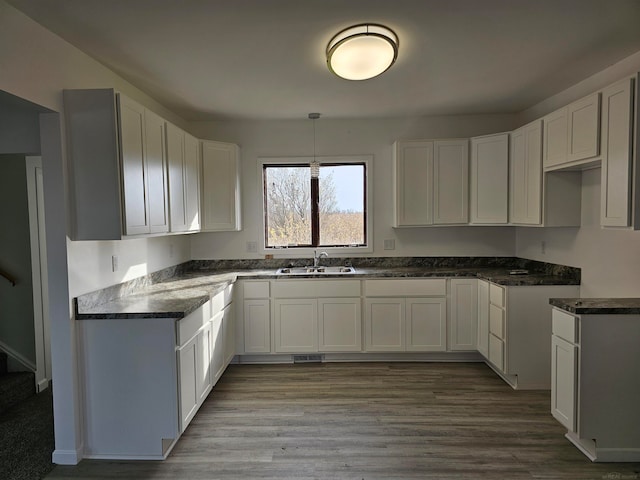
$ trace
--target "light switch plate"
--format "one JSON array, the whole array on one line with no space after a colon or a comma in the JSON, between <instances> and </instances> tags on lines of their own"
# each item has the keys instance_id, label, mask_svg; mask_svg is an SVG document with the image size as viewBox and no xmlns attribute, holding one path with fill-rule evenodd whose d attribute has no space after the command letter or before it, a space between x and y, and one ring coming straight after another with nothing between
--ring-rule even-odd
<instances>
[{"instance_id":1,"label":"light switch plate","mask_svg":"<svg viewBox=\"0 0 640 480\"><path fill-rule=\"evenodd\" d=\"M248 241L246 244L246 251L249 253L257 253L257 242L255 241Z\"/></svg>"},{"instance_id":2,"label":"light switch plate","mask_svg":"<svg viewBox=\"0 0 640 480\"><path fill-rule=\"evenodd\" d=\"M393 239L385 239L384 242L384 250L394 250L395 248L395 240Z\"/></svg>"}]
</instances>

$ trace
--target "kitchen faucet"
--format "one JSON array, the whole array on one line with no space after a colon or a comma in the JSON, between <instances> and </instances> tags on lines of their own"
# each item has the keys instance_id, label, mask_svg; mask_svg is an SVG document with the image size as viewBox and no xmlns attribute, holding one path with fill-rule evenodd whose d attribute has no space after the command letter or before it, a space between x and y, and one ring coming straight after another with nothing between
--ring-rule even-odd
<instances>
[{"instance_id":1,"label":"kitchen faucet","mask_svg":"<svg viewBox=\"0 0 640 480\"><path fill-rule=\"evenodd\" d=\"M322 257L328 257L328 255L327 253L323 251L318 254L318 252L316 249L314 252L314 260L313 264L314 268L315 268L319 267L319 262Z\"/></svg>"}]
</instances>

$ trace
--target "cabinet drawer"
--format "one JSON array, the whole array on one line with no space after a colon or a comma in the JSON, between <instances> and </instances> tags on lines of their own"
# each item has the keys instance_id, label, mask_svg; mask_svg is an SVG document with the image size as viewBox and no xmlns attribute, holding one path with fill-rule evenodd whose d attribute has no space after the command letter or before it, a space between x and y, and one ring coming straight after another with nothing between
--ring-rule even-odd
<instances>
[{"instance_id":1,"label":"cabinet drawer","mask_svg":"<svg viewBox=\"0 0 640 480\"><path fill-rule=\"evenodd\" d=\"M192 338L197 333L199 329L209 321L211 317L211 302L206 302L206 303L187 316L177 321L177 342L178 346L182 346Z\"/></svg>"},{"instance_id":2,"label":"cabinet drawer","mask_svg":"<svg viewBox=\"0 0 640 480\"><path fill-rule=\"evenodd\" d=\"M491 303L489 311L489 332L497 337L501 339L505 339L505 314L504 310L492 304Z\"/></svg>"},{"instance_id":3,"label":"cabinet drawer","mask_svg":"<svg viewBox=\"0 0 640 480\"><path fill-rule=\"evenodd\" d=\"M504 372L504 343L502 340L491 334L489 336L489 358L490 362L500 370Z\"/></svg>"},{"instance_id":4,"label":"cabinet drawer","mask_svg":"<svg viewBox=\"0 0 640 480\"><path fill-rule=\"evenodd\" d=\"M347 280L325 279L316 280L312 279L302 279L300 280L278 280L273 283L272 292L274 298L308 298L331 297L360 297L360 280Z\"/></svg>"},{"instance_id":5,"label":"cabinet drawer","mask_svg":"<svg viewBox=\"0 0 640 480\"><path fill-rule=\"evenodd\" d=\"M504 308L505 306L505 294L504 296L505 289L498 285L490 284L489 288L489 292L490 302L494 305Z\"/></svg>"},{"instance_id":6,"label":"cabinet drawer","mask_svg":"<svg viewBox=\"0 0 640 480\"><path fill-rule=\"evenodd\" d=\"M244 299L255 298L269 298L270 288L269 281L243 281L244 295Z\"/></svg>"},{"instance_id":7,"label":"cabinet drawer","mask_svg":"<svg viewBox=\"0 0 640 480\"><path fill-rule=\"evenodd\" d=\"M366 296L401 296L405 297L410 296L446 296L446 279L385 279L383 280L366 280L364 288Z\"/></svg>"},{"instance_id":8,"label":"cabinet drawer","mask_svg":"<svg viewBox=\"0 0 640 480\"><path fill-rule=\"evenodd\" d=\"M571 343L578 343L578 331L577 318L569 314L553 308L552 313L552 333L557 336Z\"/></svg>"}]
</instances>

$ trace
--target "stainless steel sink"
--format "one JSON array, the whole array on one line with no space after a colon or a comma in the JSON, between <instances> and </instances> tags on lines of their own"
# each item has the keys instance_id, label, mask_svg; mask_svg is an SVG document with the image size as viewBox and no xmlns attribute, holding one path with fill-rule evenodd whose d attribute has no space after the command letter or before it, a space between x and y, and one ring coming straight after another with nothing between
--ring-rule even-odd
<instances>
[{"instance_id":1,"label":"stainless steel sink","mask_svg":"<svg viewBox=\"0 0 640 480\"><path fill-rule=\"evenodd\" d=\"M318 275L327 274L351 274L355 273L355 268L350 266L320 266L316 267L310 266L306 266L302 267L291 267L281 268L276 271L276 275L309 275L320 274Z\"/></svg>"}]
</instances>

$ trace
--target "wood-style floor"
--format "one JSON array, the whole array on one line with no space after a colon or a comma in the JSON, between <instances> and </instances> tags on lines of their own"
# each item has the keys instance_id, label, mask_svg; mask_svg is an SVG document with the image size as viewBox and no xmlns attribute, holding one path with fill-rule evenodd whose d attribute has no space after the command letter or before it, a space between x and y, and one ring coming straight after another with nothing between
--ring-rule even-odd
<instances>
[{"instance_id":1,"label":"wood-style floor","mask_svg":"<svg viewBox=\"0 0 640 480\"><path fill-rule=\"evenodd\" d=\"M484 364L436 363L407 363L266 365L231 365L165 462L143 462L83 461L77 466L57 466L47 479L243 479L343 479L366 480L417 479L493 479L506 480L529 479L640 479L640 464L593 464L564 438L565 430L550 416L550 393L546 391L513 391Z\"/></svg>"}]
</instances>

